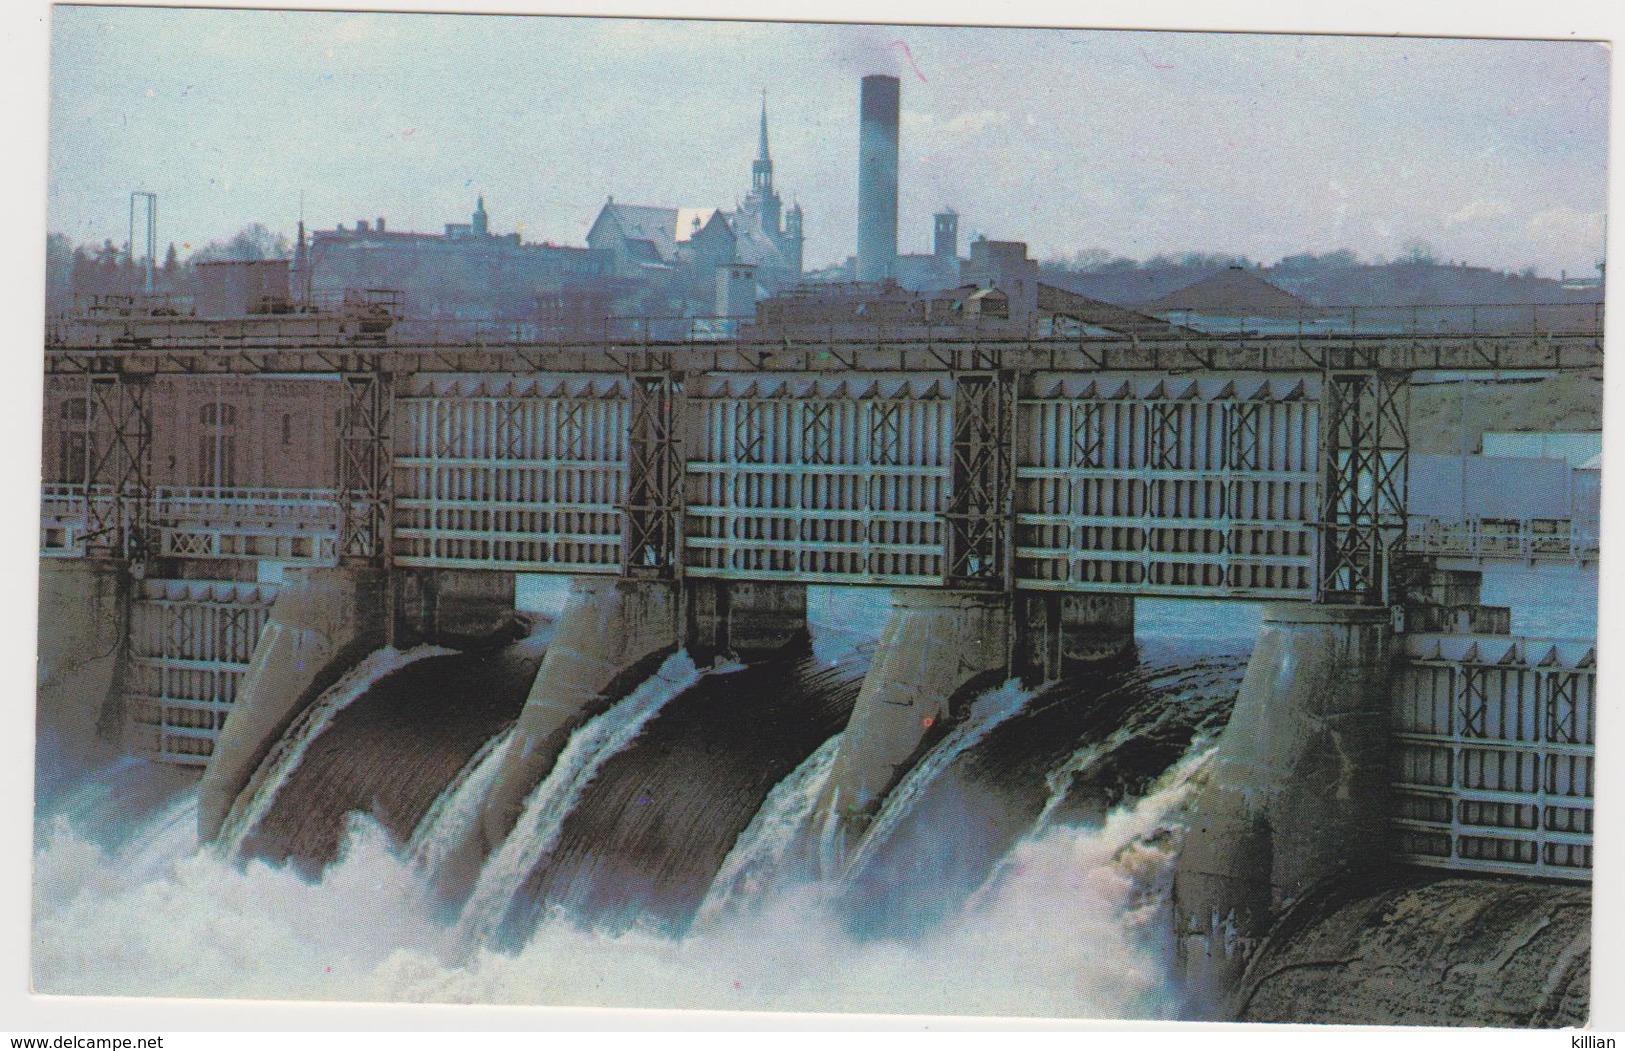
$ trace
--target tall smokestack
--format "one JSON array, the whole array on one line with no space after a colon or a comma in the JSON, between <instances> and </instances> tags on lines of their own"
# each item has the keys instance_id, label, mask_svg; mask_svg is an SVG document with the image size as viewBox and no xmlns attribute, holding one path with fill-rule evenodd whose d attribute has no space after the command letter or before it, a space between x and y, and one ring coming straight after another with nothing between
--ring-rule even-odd
<instances>
[{"instance_id":1,"label":"tall smokestack","mask_svg":"<svg viewBox=\"0 0 1625 1051\"><path fill-rule=\"evenodd\" d=\"M885 75L871 75L863 78L861 94L857 255L857 280L878 281L896 277L898 204L898 176L900 79Z\"/></svg>"}]
</instances>

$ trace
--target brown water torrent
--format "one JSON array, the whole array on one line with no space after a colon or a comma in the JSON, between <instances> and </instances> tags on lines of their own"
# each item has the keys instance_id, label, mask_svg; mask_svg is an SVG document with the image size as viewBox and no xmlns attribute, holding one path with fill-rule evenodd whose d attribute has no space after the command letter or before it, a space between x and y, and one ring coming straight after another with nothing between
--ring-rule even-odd
<instances>
[{"instance_id":1,"label":"brown water torrent","mask_svg":"<svg viewBox=\"0 0 1625 1051\"><path fill-rule=\"evenodd\" d=\"M350 813L368 813L404 844L436 797L482 745L516 719L545 650L545 637L530 636L507 646L424 658L381 678L341 711L309 746L303 760L282 785L266 818L245 838L241 853L277 862L291 859L302 868L315 872L336 858Z\"/></svg>"},{"instance_id":2,"label":"brown water torrent","mask_svg":"<svg viewBox=\"0 0 1625 1051\"><path fill-rule=\"evenodd\" d=\"M682 928L702 900L728 852L773 787L846 723L869 660L865 654L850 652L837 663L820 665L810 654L767 661L729 674L711 675L665 705L634 743L608 761L565 821L558 842L521 887L505 923L509 939L521 943L547 907L555 904L596 922L614 925L646 917Z\"/></svg>"}]
</instances>

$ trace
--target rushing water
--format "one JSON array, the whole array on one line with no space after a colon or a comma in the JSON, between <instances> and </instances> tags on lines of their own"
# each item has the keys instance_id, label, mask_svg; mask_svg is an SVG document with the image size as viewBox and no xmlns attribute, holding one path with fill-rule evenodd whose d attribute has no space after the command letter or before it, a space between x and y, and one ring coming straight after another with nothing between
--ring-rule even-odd
<instances>
[{"instance_id":1,"label":"rushing water","mask_svg":"<svg viewBox=\"0 0 1625 1051\"><path fill-rule=\"evenodd\" d=\"M266 759L245 791L247 801L230 815L219 836L220 845L229 855L242 852L245 838L256 830L269 814L289 779L302 767L306 753L345 708L376 687L388 675L426 657L451 651L426 646L403 652L388 647L374 652L350 670L313 702L309 709L299 717Z\"/></svg>"},{"instance_id":2,"label":"rushing water","mask_svg":"<svg viewBox=\"0 0 1625 1051\"><path fill-rule=\"evenodd\" d=\"M546 775L528 797L513 832L485 864L464 911L460 925L470 943L482 943L496 936L522 881L555 846L565 820L605 762L629 744L659 709L699 679L699 672L683 652L669 658L655 674L626 697L576 730Z\"/></svg>"},{"instance_id":3,"label":"rushing water","mask_svg":"<svg viewBox=\"0 0 1625 1051\"><path fill-rule=\"evenodd\" d=\"M752 667L699 671L679 658L573 735L552 771L530 795L517 832L464 882L466 905L446 911L448 850L476 820L541 642L520 655L433 655L372 679L286 743L303 757L275 776L236 858L196 845L195 791L184 776L142 764L118 763L40 808L36 824L33 976L40 992L917 1013L1155 1017L1168 1015L1166 889L1191 780L1228 713L1258 624L1256 607L1141 602L1138 659L1096 667L1038 691L990 690L904 781L877 819L878 834L841 865L818 870L816 809L885 609L884 592L816 592L812 613L842 626L817 630L812 648Z\"/></svg>"},{"instance_id":4,"label":"rushing water","mask_svg":"<svg viewBox=\"0 0 1625 1051\"><path fill-rule=\"evenodd\" d=\"M520 887L506 922L512 936L525 937L547 910L563 910L601 929L657 924L674 931L683 929L707 892L730 849L763 805L764 798L824 741L844 728L868 661L851 646L832 645L823 656L795 652L725 675L707 677L666 704L628 747L604 761L601 771L563 821L556 846Z\"/></svg>"}]
</instances>

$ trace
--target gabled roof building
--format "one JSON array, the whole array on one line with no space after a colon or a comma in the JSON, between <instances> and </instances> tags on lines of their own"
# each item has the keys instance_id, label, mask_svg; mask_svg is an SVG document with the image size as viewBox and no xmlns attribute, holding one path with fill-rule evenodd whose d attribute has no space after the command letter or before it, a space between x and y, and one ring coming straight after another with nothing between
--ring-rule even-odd
<instances>
[{"instance_id":1,"label":"gabled roof building","mask_svg":"<svg viewBox=\"0 0 1625 1051\"><path fill-rule=\"evenodd\" d=\"M764 94L757 155L751 166L750 191L735 210L666 206L627 205L608 198L587 235L587 248L607 254L616 277L664 283L692 314L713 312L718 267L742 264L754 267L757 280L766 294L795 285L801 278L803 258L803 212L798 204L786 211L774 187Z\"/></svg>"}]
</instances>

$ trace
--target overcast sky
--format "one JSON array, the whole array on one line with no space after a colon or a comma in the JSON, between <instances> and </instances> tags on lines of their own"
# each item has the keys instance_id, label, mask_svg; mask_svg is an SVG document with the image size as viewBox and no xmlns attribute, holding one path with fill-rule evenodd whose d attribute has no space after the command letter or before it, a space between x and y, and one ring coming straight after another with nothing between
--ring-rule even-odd
<instances>
[{"instance_id":1,"label":"overcast sky","mask_svg":"<svg viewBox=\"0 0 1625 1051\"><path fill-rule=\"evenodd\" d=\"M1502 268L1591 274L1601 254L1606 193L1608 50L1593 43L688 22L505 16L356 14L56 7L52 15L49 225L79 242L124 241L131 189L160 195L160 242L195 247L256 220L291 235L301 202L313 228L385 216L392 228L433 231L466 217L483 192L495 231L579 245L607 195L628 203L731 207L748 189L761 89L767 88L777 189L805 207L809 267L837 262L854 251L859 77L874 71L903 78L901 249L928 251L931 212L947 204L961 212L961 234L1027 241L1040 259L1096 247L1140 258L1163 252L1231 251L1269 263L1288 253L1351 248L1367 258L1396 256L1420 239L1440 257Z\"/></svg>"}]
</instances>

